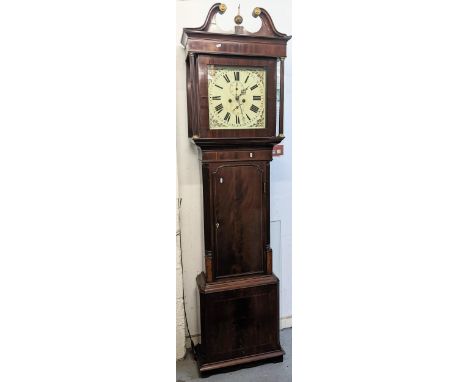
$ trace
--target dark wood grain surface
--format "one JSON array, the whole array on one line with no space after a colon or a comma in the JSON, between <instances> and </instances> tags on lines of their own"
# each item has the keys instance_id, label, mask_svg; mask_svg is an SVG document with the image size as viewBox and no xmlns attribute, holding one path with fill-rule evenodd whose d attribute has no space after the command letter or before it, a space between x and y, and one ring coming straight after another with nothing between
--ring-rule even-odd
<instances>
[{"instance_id":1,"label":"dark wood grain surface","mask_svg":"<svg viewBox=\"0 0 468 382\"><path fill-rule=\"evenodd\" d=\"M265 277L263 284L261 278L251 279L256 281L250 287L246 277L236 284L230 283L225 283L224 288L208 291L204 288L206 284L203 274L196 279L200 290L200 300L202 324L202 340L200 348L200 360L201 366L215 362L228 361L240 357L253 356L270 352L282 352L279 340L279 281L275 276ZM244 281L243 287L239 287Z\"/></svg>"},{"instance_id":2,"label":"dark wood grain surface","mask_svg":"<svg viewBox=\"0 0 468 382\"><path fill-rule=\"evenodd\" d=\"M264 230L263 212L264 204L264 165L257 163L240 162L220 165L213 174L214 196L214 218L216 222L215 249L215 272L216 278L242 274L264 272L263 256Z\"/></svg>"}]
</instances>

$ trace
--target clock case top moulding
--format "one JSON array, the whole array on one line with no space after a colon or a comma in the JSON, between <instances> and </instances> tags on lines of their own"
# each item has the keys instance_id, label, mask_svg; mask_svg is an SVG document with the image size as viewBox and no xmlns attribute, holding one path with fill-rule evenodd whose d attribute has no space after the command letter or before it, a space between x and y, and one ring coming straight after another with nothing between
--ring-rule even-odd
<instances>
[{"instance_id":1,"label":"clock case top moulding","mask_svg":"<svg viewBox=\"0 0 468 382\"><path fill-rule=\"evenodd\" d=\"M188 63L187 71L188 129L188 135L200 148L221 147L262 147L271 147L283 140L284 68L284 60L286 56L287 42L292 37L278 31L267 11L258 7L253 10L252 16L261 18L261 28L255 32L246 31L242 26L236 25L234 31L225 31L219 28L213 21L217 14L225 14L226 6L221 3L216 3L210 9L203 25L197 28L183 28L181 43L185 50ZM207 64L216 64L221 65L225 62L237 62L241 66L262 66L268 68L267 110L268 108L266 129L218 131L209 129L208 114L208 101L199 87L206 83L207 69ZM280 61L280 71L279 80L280 98L278 114L276 112L276 61Z\"/></svg>"}]
</instances>

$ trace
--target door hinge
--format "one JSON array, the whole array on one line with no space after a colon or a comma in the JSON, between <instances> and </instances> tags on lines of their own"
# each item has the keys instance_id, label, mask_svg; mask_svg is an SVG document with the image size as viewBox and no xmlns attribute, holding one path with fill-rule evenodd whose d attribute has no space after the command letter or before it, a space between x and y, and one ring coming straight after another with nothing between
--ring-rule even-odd
<instances>
[{"instance_id":1,"label":"door hinge","mask_svg":"<svg viewBox=\"0 0 468 382\"><path fill-rule=\"evenodd\" d=\"M267 185L265 181L263 184L263 192L266 193L267 187Z\"/></svg>"}]
</instances>

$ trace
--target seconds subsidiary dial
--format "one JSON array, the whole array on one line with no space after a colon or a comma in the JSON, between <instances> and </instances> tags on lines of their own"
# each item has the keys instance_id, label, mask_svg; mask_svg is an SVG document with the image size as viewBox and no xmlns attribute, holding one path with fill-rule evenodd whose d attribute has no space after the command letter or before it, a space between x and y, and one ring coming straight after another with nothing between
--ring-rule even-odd
<instances>
[{"instance_id":1,"label":"seconds subsidiary dial","mask_svg":"<svg viewBox=\"0 0 468 382\"><path fill-rule=\"evenodd\" d=\"M209 119L210 129L258 129L265 128L265 103L266 73L265 69L261 68L229 67L223 66L209 65L208 70L208 89Z\"/></svg>"}]
</instances>

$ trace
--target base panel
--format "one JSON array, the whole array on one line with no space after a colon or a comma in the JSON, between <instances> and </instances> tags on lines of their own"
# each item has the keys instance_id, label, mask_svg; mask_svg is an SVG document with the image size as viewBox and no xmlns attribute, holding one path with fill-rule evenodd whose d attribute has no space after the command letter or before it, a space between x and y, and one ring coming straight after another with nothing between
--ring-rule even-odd
<instances>
[{"instance_id":1,"label":"base panel","mask_svg":"<svg viewBox=\"0 0 468 382\"><path fill-rule=\"evenodd\" d=\"M218 283L205 283L203 275L197 279L200 301L201 342L197 349L197 362L201 374L252 365L261 362L282 362L284 352L279 341L279 280L273 275L262 277L252 277Z\"/></svg>"},{"instance_id":2,"label":"base panel","mask_svg":"<svg viewBox=\"0 0 468 382\"><path fill-rule=\"evenodd\" d=\"M206 377L210 375L215 373L231 371L246 367L253 367L262 364L270 362L282 362L283 360L284 351L281 348L281 350L257 354L228 360L209 363L203 363L203 359L197 359L198 368L202 377Z\"/></svg>"}]
</instances>

